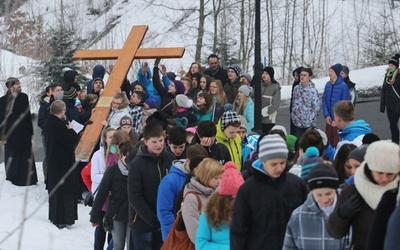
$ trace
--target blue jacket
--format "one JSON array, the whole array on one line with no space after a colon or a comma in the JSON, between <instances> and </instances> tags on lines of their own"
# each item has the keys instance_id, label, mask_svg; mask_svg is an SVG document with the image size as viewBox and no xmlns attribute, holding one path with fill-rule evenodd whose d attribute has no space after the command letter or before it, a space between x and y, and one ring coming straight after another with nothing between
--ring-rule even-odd
<instances>
[{"instance_id":1,"label":"blue jacket","mask_svg":"<svg viewBox=\"0 0 400 250\"><path fill-rule=\"evenodd\" d=\"M152 79L152 73L150 67L147 68L147 75L141 75L142 67L140 67L137 74L137 78L138 82L144 84L144 85L146 88L146 99L151 98L155 99L160 107L161 107L161 98L159 94L155 88Z\"/></svg>"},{"instance_id":2,"label":"blue jacket","mask_svg":"<svg viewBox=\"0 0 400 250\"><path fill-rule=\"evenodd\" d=\"M343 249L344 243L344 238L340 239L335 239L328 234L326 227L326 225L328 218L315 201L311 193L309 193L304 204L294 210L287 225L285 236L283 250L296 249L297 250L306 249Z\"/></svg>"},{"instance_id":3,"label":"blue jacket","mask_svg":"<svg viewBox=\"0 0 400 250\"><path fill-rule=\"evenodd\" d=\"M170 172L162 179L160 184L158 188L157 205L157 216L160 222L161 226L162 236L163 240L165 240L174 222L176 216L174 212L175 201L179 191L181 190L188 175L188 172L184 169L185 160L174 160L170 169Z\"/></svg>"},{"instance_id":4,"label":"blue jacket","mask_svg":"<svg viewBox=\"0 0 400 250\"><path fill-rule=\"evenodd\" d=\"M247 135L249 135L249 134L254 127L254 104L253 100L249 97L247 100L246 104L245 104L243 116L246 120L247 124ZM238 114L238 109L236 111Z\"/></svg>"},{"instance_id":5,"label":"blue jacket","mask_svg":"<svg viewBox=\"0 0 400 250\"><path fill-rule=\"evenodd\" d=\"M196 250L230 250L230 231L228 225L221 225L218 230L209 224L207 220L206 214L204 211L200 216L198 226L196 237Z\"/></svg>"},{"instance_id":6,"label":"blue jacket","mask_svg":"<svg viewBox=\"0 0 400 250\"><path fill-rule=\"evenodd\" d=\"M324 92L322 97L323 113L323 114L325 118L330 117L333 119L334 116L333 107L338 101L343 100L350 100L350 95L349 90L346 83L344 82L342 77L338 75L338 78L334 84L333 84L328 81L325 86Z\"/></svg>"},{"instance_id":7,"label":"blue jacket","mask_svg":"<svg viewBox=\"0 0 400 250\"><path fill-rule=\"evenodd\" d=\"M357 120L350 124L345 128L342 130L338 131L339 139L339 141L336 147L335 157L340 148L343 144L350 143L356 145L357 147L362 145L362 140L365 134L372 133L372 131L368 123L367 123L363 120Z\"/></svg>"}]
</instances>

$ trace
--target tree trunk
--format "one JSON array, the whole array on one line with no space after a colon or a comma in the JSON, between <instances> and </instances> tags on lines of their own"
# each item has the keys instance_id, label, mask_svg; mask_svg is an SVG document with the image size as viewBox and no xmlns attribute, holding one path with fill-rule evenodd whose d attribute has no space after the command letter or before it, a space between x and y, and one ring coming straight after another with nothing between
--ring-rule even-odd
<instances>
[{"instance_id":1,"label":"tree trunk","mask_svg":"<svg viewBox=\"0 0 400 250\"><path fill-rule=\"evenodd\" d=\"M196 45L195 60L196 62L200 62L201 58L201 52L203 43L204 31L205 14L204 13L204 0L200 0L199 16L199 20L198 33Z\"/></svg>"}]
</instances>

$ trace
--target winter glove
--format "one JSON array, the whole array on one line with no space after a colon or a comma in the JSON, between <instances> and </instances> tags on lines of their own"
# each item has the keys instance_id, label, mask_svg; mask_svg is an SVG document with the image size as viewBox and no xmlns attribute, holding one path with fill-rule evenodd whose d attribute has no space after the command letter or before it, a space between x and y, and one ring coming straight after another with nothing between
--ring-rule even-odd
<instances>
[{"instance_id":1,"label":"winter glove","mask_svg":"<svg viewBox=\"0 0 400 250\"><path fill-rule=\"evenodd\" d=\"M353 195L342 204L340 206L338 210L338 215L343 219L351 219L360 211L361 207L361 201L359 196L357 193Z\"/></svg>"}]
</instances>

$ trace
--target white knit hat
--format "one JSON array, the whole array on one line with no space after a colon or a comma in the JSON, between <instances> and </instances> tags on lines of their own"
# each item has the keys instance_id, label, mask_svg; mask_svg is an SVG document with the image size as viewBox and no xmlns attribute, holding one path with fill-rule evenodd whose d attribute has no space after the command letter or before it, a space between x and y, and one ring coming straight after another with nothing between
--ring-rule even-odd
<instances>
[{"instance_id":1,"label":"white knit hat","mask_svg":"<svg viewBox=\"0 0 400 250\"><path fill-rule=\"evenodd\" d=\"M399 171L398 167L400 163L400 150L399 145L390 141L386 140L383 140L374 142L368 147L364 158L370 170L379 172L388 173L398 173Z\"/></svg>"},{"instance_id":2,"label":"white knit hat","mask_svg":"<svg viewBox=\"0 0 400 250\"><path fill-rule=\"evenodd\" d=\"M178 94L175 98L176 102L179 107L186 108L191 108L193 104L193 101L187 97L188 96L182 94Z\"/></svg>"},{"instance_id":3,"label":"white knit hat","mask_svg":"<svg viewBox=\"0 0 400 250\"><path fill-rule=\"evenodd\" d=\"M289 150L288 149L285 141L280 135L276 134L270 134L263 137L259 144L259 157L260 161L264 162L271 159L283 158L287 159L288 154Z\"/></svg>"}]
</instances>

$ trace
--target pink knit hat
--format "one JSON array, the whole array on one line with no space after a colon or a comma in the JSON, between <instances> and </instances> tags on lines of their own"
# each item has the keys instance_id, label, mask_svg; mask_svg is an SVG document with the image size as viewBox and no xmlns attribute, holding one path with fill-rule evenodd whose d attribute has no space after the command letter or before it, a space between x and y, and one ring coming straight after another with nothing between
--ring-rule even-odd
<instances>
[{"instance_id":1,"label":"pink knit hat","mask_svg":"<svg viewBox=\"0 0 400 250\"><path fill-rule=\"evenodd\" d=\"M244 182L244 180L241 173L237 170L237 167L235 163L231 161L230 161L226 163L225 162L224 169L224 173L223 173L220 185L218 189L218 193L221 195L230 195L234 196L238 194L237 193L240 187Z\"/></svg>"}]
</instances>

